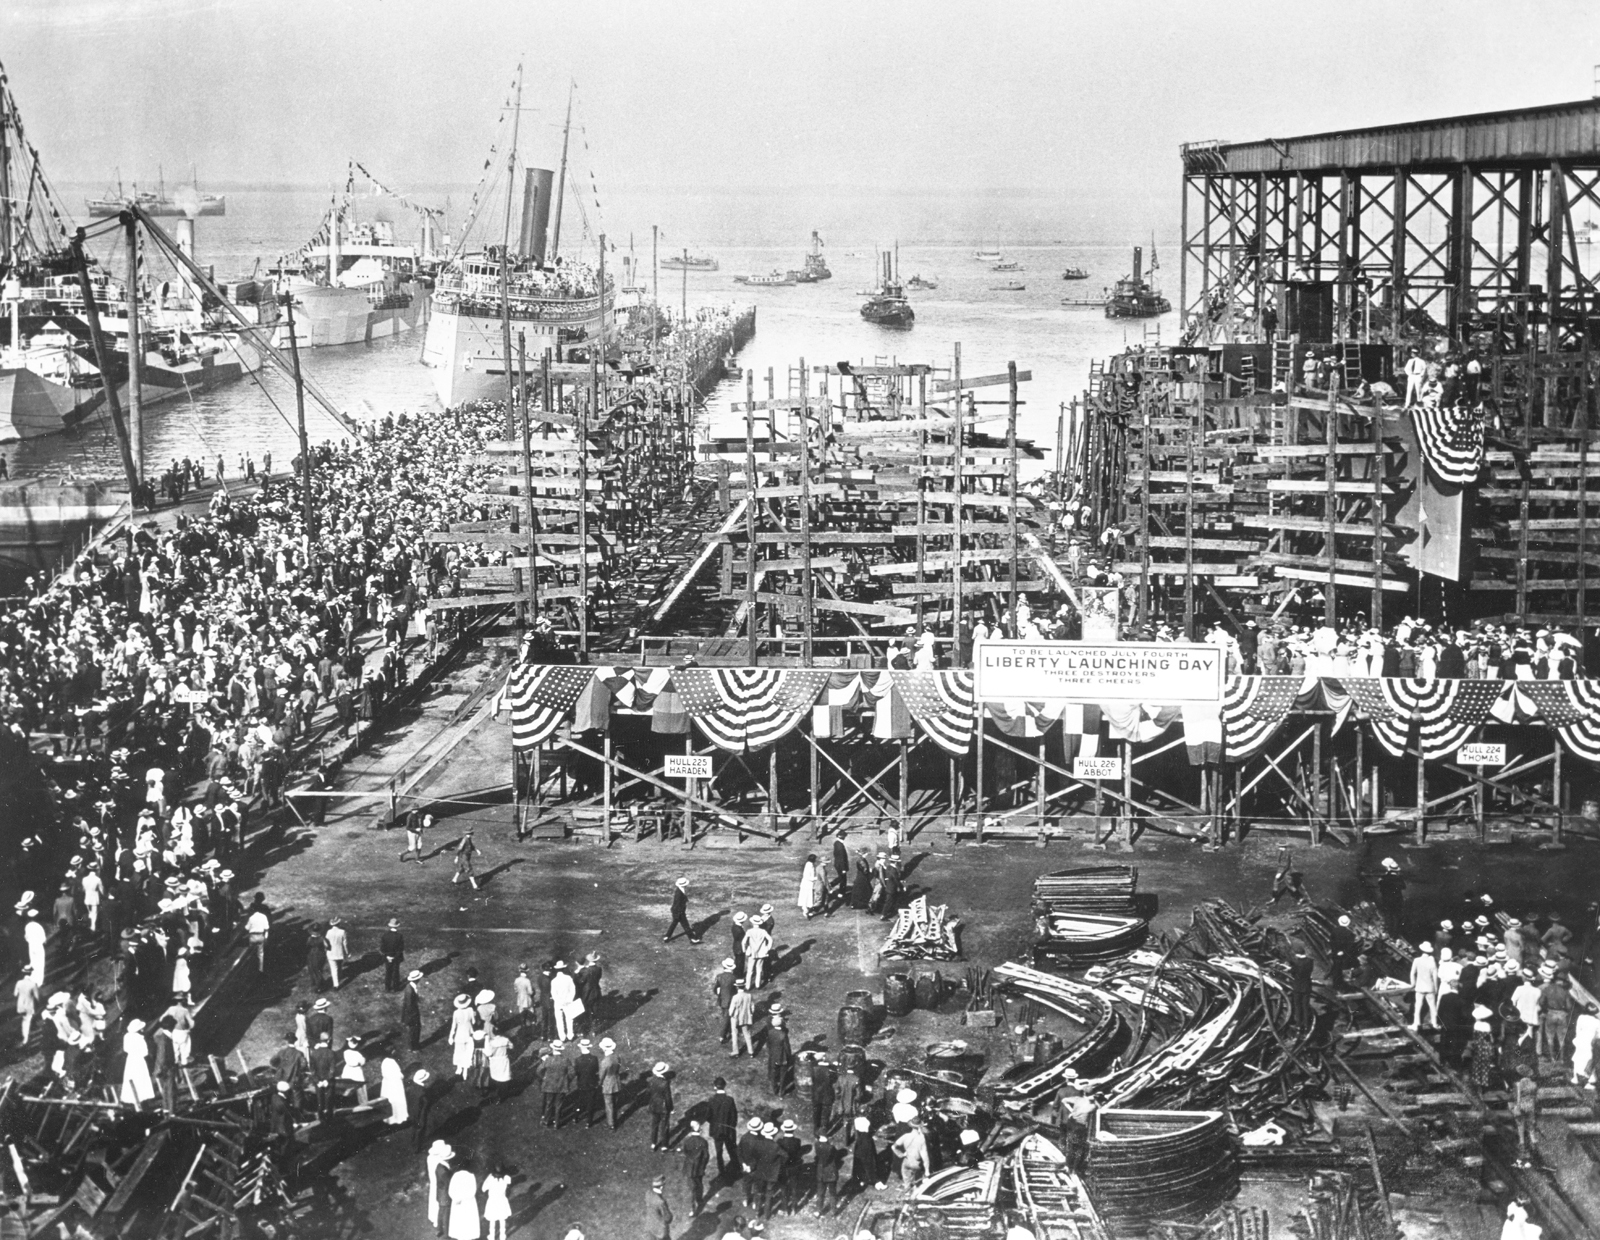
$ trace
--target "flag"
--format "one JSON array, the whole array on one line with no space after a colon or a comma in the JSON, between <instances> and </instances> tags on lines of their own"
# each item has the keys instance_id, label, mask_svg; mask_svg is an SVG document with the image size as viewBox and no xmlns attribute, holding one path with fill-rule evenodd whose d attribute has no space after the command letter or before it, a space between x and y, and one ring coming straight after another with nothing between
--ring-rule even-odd
<instances>
[{"instance_id":1,"label":"flag","mask_svg":"<svg viewBox=\"0 0 1600 1240\"><path fill-rule=\"evenodd\" d=\"M715 746L733 752L762 748L786 735L802 720L831 678L827 670L747 668L679 668L673 675L689 715Z\"/></svg>"},{"instance_id":2,"label":"flag","mask_svg":"<svg viewBox=\"0 0 1600 1240\"><path fill-rule=\"evenodd\" d=\"M593 668L528 664L514 670L508 680L506 698L512 714L512 739L514 749L525 750L539 746L550 737L573 709L579 697L593 680Z\"/></svg>"},{"instance_id":3,"label":"flag","mask_svg":"<svg viewBox=\"0 0 1600 1240\"><path fill-rule=\"evenodd\" d=\"M1558 682L1545 682L1562 685L1566 689L1570 713L1578 717L1575 722L1555 725L1557 733L1570 751L1592 763L1600 763L1600 682L1592 680L1571 680Z\"/></svg>"},{"instance_id":4,"label":"flag","mask_svg":"<svg viewBox=\"0 0 1600 1240\"><path fill-rule=\"evenodd\" d=\"M1301 688L1303 678L1291 676L1234 676L1225 687L1222 711L1222 741L1227 758L1232 761L1244 761L1254 756L1267 745L1286 719Z\"/></svg>"},{"instance_id":5,"label":"flag","mask_svg":"<svg viewBox=\"0 0 1600 1240\"><path fill-rule=\"evenodd\" d=\"M974 673L966 670L932 671L893 670L889 674L891 683L903 699L914 721L937 746L960 757L970 750L978 710L974 700Z\"/></svg>"},{"instance_id":6,"label":"flag","mask_svg":"<svg viewBox=\"0 0 1600 1240\"><path fill-rule=\"evenodd\" d=\"M1481 417L1472 409L1462 406L1447 407L1419 405L1412 410L1418 443L1423 457L1429 468L1441 483L1458 487L1473 484L1481 470L1484 458L1484 431Z\"/></svg>"}]
</instances>

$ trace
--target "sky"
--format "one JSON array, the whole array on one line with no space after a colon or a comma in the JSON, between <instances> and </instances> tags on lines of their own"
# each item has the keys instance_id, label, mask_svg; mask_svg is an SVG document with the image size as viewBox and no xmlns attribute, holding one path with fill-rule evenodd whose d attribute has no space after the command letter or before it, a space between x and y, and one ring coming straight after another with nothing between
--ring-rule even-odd
<instances>
[{"instance_id":1,"label":"sky","mask_svg":"<svg viewBox=\"0 0 1600 1240\"><path fill-rule=\"evenodd\" d=\"M703 227L736 227L742 204L777 198L840 229L857 201L873 200L874 227L937 229L941 213L971 230L1025 219L1051 235L1099 243L1177 226L1180 142L1208 139L1244 140L1589 98L1600 56L1600 6L1575 0L1341 0L1336 4L1273 0L1099 2L834 0L544 2L533 0L0 0L0 50L30 136L55 181L97 184L198 171L203 189L269 182L331 188L353 156L395 188L471 190L489 155L520 58L526 68L519 149L528 162L555 166L569 82L577 83L572 167L627 229L691 215Z\"/></svg>"}]
</instances>

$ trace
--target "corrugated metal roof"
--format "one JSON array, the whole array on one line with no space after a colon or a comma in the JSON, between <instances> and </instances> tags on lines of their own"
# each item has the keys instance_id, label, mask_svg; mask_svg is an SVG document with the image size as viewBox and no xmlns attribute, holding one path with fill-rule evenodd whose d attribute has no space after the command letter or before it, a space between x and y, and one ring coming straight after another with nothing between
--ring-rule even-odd
<instances>
[{"instance_id":1,"label":"corrugated metal roof","mask_svg":"<svg viewBox=\"0 0 1600 1240\"><path fill-rule=\"evenodd\" d=\"M1486 113L1286 138L1241 143L1211 142L1186 144L1181 150L1187 173L1307 172L1460 165L1535 165L1557 160L1600 165L1600 98L1519 110Z\"/></svg>"}]
</instances>

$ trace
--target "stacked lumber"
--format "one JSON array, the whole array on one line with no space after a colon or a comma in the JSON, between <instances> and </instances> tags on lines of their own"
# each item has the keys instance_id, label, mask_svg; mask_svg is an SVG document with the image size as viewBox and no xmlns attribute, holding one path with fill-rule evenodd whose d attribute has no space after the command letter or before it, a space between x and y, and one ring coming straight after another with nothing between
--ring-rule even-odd
<instances>
[{"instance_id":1,"label":"stacked lumber","mask_svg":"<svg viewBox=\"0 0 1600 1240\"><path fill-rule=\"evenodd\" d=\"M1040 876L1035 880L1033 902L1035 915L1054 913L1091 913L1127 915L1136 911L1137 868L1129 866L1112 865L1072 868Z\"/></svg>"}]
</instances>

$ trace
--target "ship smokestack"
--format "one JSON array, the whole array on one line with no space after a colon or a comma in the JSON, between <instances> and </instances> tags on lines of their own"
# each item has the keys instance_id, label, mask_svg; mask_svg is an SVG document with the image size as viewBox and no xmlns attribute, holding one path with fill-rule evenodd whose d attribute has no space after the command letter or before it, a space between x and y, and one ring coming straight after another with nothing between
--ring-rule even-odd
<instances>
[{"instance_id":1,"label":"ship smokestack","mask_svg":"<svg viewBox=\"0 0 1600 1240\"><path fill-rule=\"evenodd\" d=\"M521 218L519 253L525 258L531 258L537 267L544 268L554 174L552 170L528 167L525 171L524 197Z\"/></svg>"},{"instance_id":2,"label":"ship smokestack","mask_svg":"<svg viewBox=\"0 0 1600 1240\"><path fill-rule=\"evenodd\" d=\"M1133 262L1132 279L1136 282L1142 278L1142 247L1135 246L1133 252Z\"/></svg>"}]
</instances>

